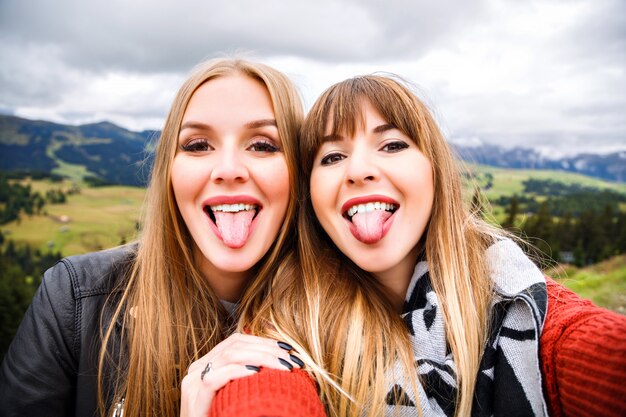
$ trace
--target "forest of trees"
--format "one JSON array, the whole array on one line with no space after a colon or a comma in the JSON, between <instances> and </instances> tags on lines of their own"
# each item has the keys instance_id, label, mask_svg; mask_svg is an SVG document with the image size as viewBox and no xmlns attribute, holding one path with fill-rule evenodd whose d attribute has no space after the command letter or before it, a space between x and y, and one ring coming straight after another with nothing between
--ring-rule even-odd
<instances>
[{"instance_id":1,"label":"forest of trees","mask_svg":"<svg viewBox=\"0 0 626 417\"><path fill-rule=\"evenodd\" d=\"M5 241L4 235L0 233L0 259L0 357L3 357L15 333L23 315L30 303L33 295L40 283L43 272L59 260L62 255L58 252L41 253L38 249L33 249L27 245L17 245L11 240Z\"/></svg>"},{"instance_id":2,"label":"forest of trees","mask_svg":"<svg viewBox=\"0 0 626 417\"><path fill-rule=\"evenodd\" d=\"M569 185L549 180L528 179L524 183L523 195L503 196L491 203L505 208L506 217L500 225L525 239L539 250L540 254L547 263L553 260L583 266L593 264L622 253L626 253L626 212L620 210L620 203L626 203L626 195L614 191L582 186L578 184ZM482 206L482 196L475 194L473 200L473 206Z\"/></svg>"},{"instance_id":3,"label":"forest of trees","mask_svg":"<svg viewBox=\"0 0 626 417\"><path fill-rule=\"evenodd\" d=\"M45 204L62 204L66 202L66 196L81 191L75 186L66 192L61 189L51 189L46 191L44 195L38 192L33 192L30 184L24 185L15 180L23 179L26 174L10 174L0 173L0 225L15 221L20 221L22 215L30 216L44 214L44 208ZM60 177L42 174L36 179L47 178L57 182Z\"/></svg>"},{"instance_id":4,"label":"forest of trees","mask_svg":"<svg viewBox=\"0 0 626 417\"><path fill-rule=\"evenodd\" d=\"M12 240L6 238L4 234L0 232L0 355L3 355L10 342L33 295L40 282L43 272L61 258L61 253L49 252L43 253L26 245L18 245ZM64 191L60 189L50 189L43 195L38 192L33 192L30 185L23 185L19 183L27 174L10 174L0 173L0 225L15 221L20 221L25 216L31 216L37 214L44 214L46 204L62 204L66 202L66 195L78 190ZM28 174L30 178L39 179L45 178L58 183L62 177L45 174Z\"/></svg>"}]
</instances>

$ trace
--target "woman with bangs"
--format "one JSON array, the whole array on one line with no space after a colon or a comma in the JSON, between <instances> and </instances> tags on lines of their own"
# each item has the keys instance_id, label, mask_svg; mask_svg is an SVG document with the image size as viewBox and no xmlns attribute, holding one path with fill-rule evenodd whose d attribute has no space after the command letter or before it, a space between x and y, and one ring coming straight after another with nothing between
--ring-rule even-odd
<instances>
[{"instance_id":1,"label":"woman with bangs","mask_svg":"<svg viewBox=\"0 0 626 417\"><path fill-rule=\"evenodd\" d=\"M454 157L427 108L402 81L394 77L371 75L352 78L331 86L314 104L304 122L300 149L301 167L298 225L300 271L286 267L273 286L280 289L280 297L268 297L254 315L244 315L241 319L253 333L270 335L293 344L314 375L329 416L419 415L424 416L618 416L626 414L626 317L596 307L544 276L507 233L486 223L463 203L461 178ZM242 400L253 405L258 398L267 398L272 389L266 377L267 386ZM263 378L258 375L231 383L240 389ZM287 404L290 398L281 397L275 400ZM283 385L278 374L272 384Z\"/></svg>"},{"instance_id":2,"label":"woman with bangs","mask_svg":"<svg viewBox=\"0 0 626 417\"><path fill-rule=\"evenodd\" d=\"M239 311L255 308L265 297L282 260L288 257L294 246L297 162L296 148L303 112L298 92L285 75L266 65L240 60L219 59L198 66L180 88L171 107L158 143L146 202L143 229L136 244L64 259L48 270L3 361L0 373L0 415L5 416L45 415L50 416L207 416L217 391L229 381L258 373L261 368L288 371L300 368L302 362L285 342L234 332ZM313 385L308 379L300 388L315 398L313 413L322 412Z\"/></svg>"}]
</instances>

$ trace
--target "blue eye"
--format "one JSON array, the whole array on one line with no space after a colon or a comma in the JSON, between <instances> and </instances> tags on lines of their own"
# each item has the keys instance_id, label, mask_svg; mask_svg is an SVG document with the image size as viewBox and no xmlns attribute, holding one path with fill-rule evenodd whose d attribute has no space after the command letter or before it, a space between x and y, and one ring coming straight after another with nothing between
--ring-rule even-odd
<instances>
[{"instance_id":1,"label":"blue eye","mask_svg":"<svg viewBox=\"0 0 626 417\"><path fill-rule=\"evenodd\" d=\"M191 153L200 152L205 152L213 149L209 143L207 139L202 138L198 139L193 139L180 146L181 149L186 152L193 152Z\"/></svg>"},{"instance_id":2,"label":"blue eye","mask_svg":"<svg viewBox=\"0 0 626 417\"><path fill-rule=\"evenodd\" d=\"M399 152L409 147L409 146L410 145L405 142L400 140L396 140L388 143L384 145L381 149L383 151L389 153L394 153Z\"/></svg>"},{"instance_id":3,"label":"blue eye","mask_svg":"<svg viewBox=\"0 0 626 417\"><path fill-rule=\"evenodd\" d=\"M272 142L266 139L264 140L258 140L252 143L247 149L255 152L272 153L279 152L281 149Z\"/></svg>"},{"instance_id":4,"label":"blue eye","mask_svg":"<svg viewBox=\"0 0 626 417\"><path fill-rule=\"evenodd\" d=\"M333 152L323 157L320 162L322 166L332 165L337 163L346 158L345 157L345 156L340 153L336 152Z\"/></svg>"}]
</instances>

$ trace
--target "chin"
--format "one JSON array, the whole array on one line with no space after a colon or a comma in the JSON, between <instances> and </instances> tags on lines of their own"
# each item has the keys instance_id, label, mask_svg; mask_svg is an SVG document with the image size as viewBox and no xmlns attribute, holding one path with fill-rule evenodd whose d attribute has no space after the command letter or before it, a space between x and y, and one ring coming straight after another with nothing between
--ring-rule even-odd
<instances>
[{"instance_id":1,"label":"chin","mask_svg":"<svg viewBox=\"0 0 626 417\"><path fill-rule=\"evenodd\" d=\"M199 251L199 255L203 257L205 262L209 264L214 272L231 273L238 273L245 272L253 268L258 263L262 256L258 254L251 253L242 249L233 249L221 247L210 246L204 248Z\"/></svg>"},{"instance_id":2,"label":"chin","mask_svg":"<svg viewBox=\"0 0 626 417\"><path fill-rule=\"evenodd\" d=\"M254 257L250 255L242 254L231 255L225 254L220 255L207 258L210 263L213 264L216 269L227 273L232 272L234 273L247 271L254 267L262 257Z\"/></svg>"},{"instance_id":3,"label":"chin","mask_svg":"<svg viewBox=\"0 0 626 417\"><path fill-rule=\"evenodd\" d=\"M367 272L373 274L377 274L392 270L397 266L401 264L405 258L399 257L397 251L393 250L394 251L384 251L377 253L371 253L365 254L361 253L357 256L353 257L349 257L358 267Z\"/></svg>"},{"instance_id":4,"label":"chin","mask_svg":"<svg viewBox=\"0 0 626 417\"><path fill-rule=\"evenodd\" d=\"M253 268L255 264L249 264L251 265L246 264L236 263L229 263L225 264L215 264L216 268L224 273L237 273L246 272Z\"/></svg>"},{"instance_id":5,"label":"chin","mask_svg":"<svg viewBox=\"0 0 626 417\"><path fill-rule=\"evenodd\" d=\"M379 259L371 257L349 257L358 267L365 271L369 273L375 273L387 270L392 266L391 263L387 261L383 262Z\"/></svg>"}]
</instances>

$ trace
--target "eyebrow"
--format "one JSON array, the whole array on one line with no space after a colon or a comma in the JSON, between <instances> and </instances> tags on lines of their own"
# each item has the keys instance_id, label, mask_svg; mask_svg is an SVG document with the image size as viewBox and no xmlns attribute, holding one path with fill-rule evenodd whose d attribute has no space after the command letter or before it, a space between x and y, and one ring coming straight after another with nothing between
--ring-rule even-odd
<instances>
[{"instance_id":1,"label":"eyebrow","mask_svg":"<svg viewBox=\"0 0 626 417\"><path fill-rule=\"evenodd\" d=\"M394 125L389 123L381 125L380 125L376 127L371 131L374 133L383 133L387 131L396 129L398 128Z\"/></svg>"},{"instance_id":2,"label":"eyebrow","mask_svg":"<svg viewBox=\"0 0 626 417\"><path fill-rule=\"evenodd\" d=\"M184 123L181 126L180 131L187 129L210 130L212 130L212 126L199 122L191 121L189 121Z\"/></svg>"},{"instance_id":3,"label":"eyebrow","mask_svg":"<svg viewBox=\"0 0 626 417\"><path fill-rule=\"evenodd\" d=\"M383 133L387 131L397 129L395 125L388 123L386 124L380 125L372 129L372 133L378 134ZM336 134L331 134L323 136L322 141L325 142L333 142L340 141L344 139L342 135Z\"/></svg>"},{"instance_id":4,"label":"eyebrow","mask_svg":"<svg viewBox=\"0 0 626 417\"><path fill-rule=\"evenodd\" d=\"M261 120L257 120L246 123L244 127L248 129L253 129L268 126L272 126L277 127L276 119L263 119ZM193 121L188 121L181 125L180 131L187 129L210 130L214 129L209 125L201 122Z\"/></svg>"},{"instance_id":5,"label":"eyebrow","mask_svg":"<svg viewBox=\"0 0 626 417\"><path fill-rule=\"evenodd\" d=\"M269 126L277 127L277 124L275 119L261 119L263 120L258 120L249 122L244 125L246 128L251 129Z\"/></svg>"}]
</instances>

